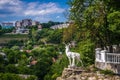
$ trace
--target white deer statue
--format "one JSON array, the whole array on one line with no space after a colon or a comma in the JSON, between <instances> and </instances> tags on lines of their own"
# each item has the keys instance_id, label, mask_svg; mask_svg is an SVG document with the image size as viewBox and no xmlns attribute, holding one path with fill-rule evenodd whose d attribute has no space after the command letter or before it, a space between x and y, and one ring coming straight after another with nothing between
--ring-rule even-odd
<instances>
[{"instance_id":1,"label":"white deer statue","mask_svg":"<svg viewBox=\"0 0 120 80\"><path fill-rule=\"evenodd\" d=\"M80 58L80 54L75 52L71 52L69 48L70 44L65 46L66 50L65 49L66 55L67 56L69 60L69 64L68 67L76 67L76 66L78 63L79 62L81 62L82 66L83 66L82 60ZM75 66L75 59L76 61L77 59L77 63Z\"/></svg>"}]
</instances>

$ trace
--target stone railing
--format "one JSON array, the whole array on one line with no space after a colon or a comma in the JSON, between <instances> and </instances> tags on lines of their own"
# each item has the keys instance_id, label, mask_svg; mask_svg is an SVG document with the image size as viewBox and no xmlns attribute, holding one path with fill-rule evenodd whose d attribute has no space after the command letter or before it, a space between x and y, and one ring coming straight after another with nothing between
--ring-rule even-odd
<instances>
[{"instance_id":1,"label":"stone railing","mask_svg":"<svg viewBox=\"0 0 120 80\"><path fill-rule=\"evenodd\" d=\"M111 45L113 46L108 46L104 47L104 50L101 49L103 48L98 48L94 49L96 50L96 61L98 62L102 62L111 63L120 64L120 45Z\"/></svg>"},{"instance_id":2,"label":"stone railing","mask_svg":"<svg viewBox=\"0 0 120 80\"><path fill-rule=\"evenodd\" d=\"M120 64L120 53L106 53L105 55L105 59L106 63L113 63Z\"/></svg>"}]
</instances>

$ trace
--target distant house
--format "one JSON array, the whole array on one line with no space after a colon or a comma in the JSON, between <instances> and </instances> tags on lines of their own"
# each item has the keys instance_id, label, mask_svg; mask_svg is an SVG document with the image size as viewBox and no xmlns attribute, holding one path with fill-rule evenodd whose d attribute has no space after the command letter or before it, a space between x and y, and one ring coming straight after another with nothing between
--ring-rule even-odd
<instances>
[{"instance_id":1,"label":"distant house","mask_svg":"<svg viewBox=\"0 0 120 80\"><path fill-rule=\"evenodd\" d=\"M20 28L22 26L22 22L20 21L16 21L15 23L15 27Z\"/></svg>"},{"instance_id":2,"label":"distant house","mask_svg":"<svg viewBox=\"0 0 120 80\"><path fill-rule=\"evenodd\" d=\"M24 50L28 53L31 53L31 50Z\"/></svg>"},{"instance_id":3,"label":"distant house","mask_svg":"<svg viewBox=\"0 0 120 80\"><path fill-rule=\"evenodd\" d=\"M20 21L16 21L15 24L16 28L18 28L23 27L21 28L28 26L32 26L39 25L41 23L38 21L34 21L30 19L24 19Z\"/></svg>"},{"instance_id":4,"label":"distant house","mask_svg":"<svg viewBox=\"0 0 120 80\"><path fill-rule=\"evenodd\" d=\"M63 23L65 24L60 24L49 27L52 29L58 29L67 28L69 25L69 23Z\"/></svg>"},{"instance_id":5,"label":"distant house","mask_svg":"<svg viewBox=\"0 0 120 80\"><path fill-rule=\"evenodd\" d=\"M102 48L96 48L95 51L96 49L95 56L96 54L95 59L95 66L100 69L105 70L110 70L117 74L120 74L120 45L115 45L111 46L106 46L106 49L105 47L103 51Z\"/></svg>"},{"instance_id":6,"label":"distant house","mask_svg":"<svg viewBox=\"0 0 120 80\"><path fill-rule=\"evenodd\" d=\"M1 24L2 28L6 28L6 29L14 27L13 24L14 23L8 22L4 22L2 23Z\"/></svg>"},{"instance_id":7,"label":"distant house","mask_svg":"<svg viewBox=\"0 0 120 80\"><path fill-rule=\"evenodd\" d=\"M41 23L37 21L32 21L32 26L39 25Z\"/></svg>"},{"instance_id":8,"label":"distant house","mask_svg":"<svg viewBox=\"0 0 120 80\"><path fill-rule=\"evenodd\" d=\"M5 53L1 52L0 51L0 55L2 55L5 61L6 59L7 61L7 57Z\"/></svg>"},{"instance_id":9,"label":"distant house","mask_svg":"<svg viewBox=\"0 0 120 80\"><path fill-rule=\"evenodd\" d=\"M32 26L32 20L30 19L23 19L22 22L22 26Z\"/></svg>"},{"instance_id":10,"label":"distant house","mask_svg":"<svg viewBox=\"0 0 120 80\"><path fill-rule=\"evenodd\" d=\"M18 33L20 34L25 33L29 33L29 29L21 28L17 28L15 32L15 33L19 34Z\"/></svg>"},{"instance_id":11,"label":"distant house","mask_svg":"<svg viewBox=\"0 0 120 80\"><path fill-rule=\"evenodd\" d=\"M42 25L39 24L38 26L38 30L42 30Z\"/></svg>"},{"instance_id":12,"label":"distant house","mask_svg":"<svg viewBox=\"0 0 120 80\"><path fill-rule=\"evenodd\" d=\"M30 62L30 65L36 65L38 61L34 60Z\"/></svg>"}]
</instances>

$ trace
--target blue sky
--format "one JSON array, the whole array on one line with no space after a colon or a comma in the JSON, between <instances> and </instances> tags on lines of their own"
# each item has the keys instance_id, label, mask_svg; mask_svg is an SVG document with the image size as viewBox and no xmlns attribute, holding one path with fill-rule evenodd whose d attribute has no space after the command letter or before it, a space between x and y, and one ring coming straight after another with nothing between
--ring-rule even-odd
<instances>
[{"instance_id":1,"label":"blue sky","mask_svg":"<svg viewBox=\"0 0 120 80\"><path fill-rule=\"evenodd\" d=\"M52 21L56 21L63 22L67 21L67 20L64 15L63 13L68 9L69 9L69 6L65 3L67 3L67 0L0 0L0 22L14 22L18 20L18 21L23 19L30 18L33 20L36 20L42 22L47 22L51 20Z\"/></svg>"}]
</instances>

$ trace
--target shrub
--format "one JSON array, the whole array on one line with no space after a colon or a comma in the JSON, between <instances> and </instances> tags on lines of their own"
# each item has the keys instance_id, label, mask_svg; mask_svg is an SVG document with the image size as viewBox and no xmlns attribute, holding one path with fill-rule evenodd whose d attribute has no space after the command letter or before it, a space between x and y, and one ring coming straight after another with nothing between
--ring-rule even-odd
<instances>
[{"instance_id":1,"label":"shrub","mask_svg":"<svg viewBox=\"0 0 120 80\"><path fill-rule=\"evenodd\" d=\"M107 74L110 75L114 75L114 72L110 70L101 70L100 73L107 75Z\"/></svg>"}]
</instances>

